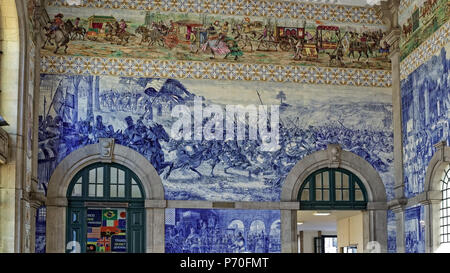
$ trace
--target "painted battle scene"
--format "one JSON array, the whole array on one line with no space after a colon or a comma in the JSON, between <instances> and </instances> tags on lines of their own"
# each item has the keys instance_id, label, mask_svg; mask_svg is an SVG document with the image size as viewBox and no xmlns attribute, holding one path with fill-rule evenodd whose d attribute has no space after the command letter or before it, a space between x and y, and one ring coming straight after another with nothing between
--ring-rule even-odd
<instances>
[{"instance_id":1,"label":"painted battle scene","mask_svg":"<svg viewBox=\"0 0 450 273\"><path fill-rule=\"evenodd\" d=\"M285 65L318 66L390 70L389 45L381 42L385 34L382 26L351 25L351 26L331 22L278 19L266 17L248 17L212 15L188 13L166 13L125 10L96 9L95 15L90 9L75 9L59 8L56 13L48 15L48 25L42 30L45 41L41 51L45 55L61 55L136 58L170 60L228 62Z\"/></svg>"},{"instance_id":2,"label":"painted battle scene","mask_svg":"<svg viewBox=\"0 0 450 273\"><path fill-rule=\"evenodd\" d=\"M386 186L389 198L393 198L392 153L392 105L390 89L372 88L333 87L330 91L316 86L254 82L210 81L115 77L101 76L90 76L48 75L42 74L41 79L39 123L39 179L41 186L45 188L54 169L58 163L74 150L89 144L97 143L99 138L114 138L116 143L132 148L147 158L161 176L167 200L259 201L279 201L281 189L285 178L294 165L305 156L319 150L323 150L331 143L340 143L343 148L364 158L378 171ZM170 131L179 118L173 115L173 109L183 104L192 110L195 97L203 98L204 107L215 105L222 109L229 105L279 105L279 142L276 148L271 150L261 150L262 142L260 135L256 140L248 138L249 131L257 126L235 118L235 128L240 125L245 127L246 137L243 141L235 137L226 139L227 128L223 127L223 140L175 139ZM205 113L203 123L207 124L213 117Z\"/></svg>"},{"instance_id":3,"label":"painted battle scene","mask_svg":"<svg viewBox=\"0 0 450 273\"><path fill-rule=\"evenodd\" d=\"M279 253L281 250L280 223L280 211L264 210L225 210L203 209L166 209L165 234L165 253Z\"/></svg>"},{"instance_id":4,"label":"painted battle scene","mask_svg":"<svg viewBox=\"0 0 450 273\"><path fill-rule=\"evenodd\" d=\"M450 0L416 0L409 5L407 10L403 11L399 19L401 26L402 32L400 45L401 51L401 59L403 60L423 42L442 26L450 17Z\"/></svg>"}]
</instances>

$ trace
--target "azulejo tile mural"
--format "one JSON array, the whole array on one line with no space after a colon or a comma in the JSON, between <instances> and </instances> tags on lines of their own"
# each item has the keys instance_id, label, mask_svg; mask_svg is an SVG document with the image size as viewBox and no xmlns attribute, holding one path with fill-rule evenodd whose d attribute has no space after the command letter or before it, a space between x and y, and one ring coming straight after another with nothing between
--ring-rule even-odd
<instances>
[{"instance_id":1,"label":"azulejo tile mural","mask_svg":"<svg viewBox=\"0 0 450 273\"><path fill-rule=\"evenodd\" d=\"M96 143L100 137L114 138L117 144L129 147L144 155L161 175L167 200L257 201L279 201L281 189L285 178L293 166L306 155L326 148L328 143L340 143L344 149L353 152L368 161L380 174L385 184L389 198L393 198L392 151L392 106L390 90L385 88L355 88L334 86L328 89L318 86L289 83L281 85L269 82L223 81L184 79L121 77L103 76L57 75L41 74L41 102L39 116L39 178L41 185L45 185L57 164L71 152L86 145ZM177 106L186 106L185 112L190 114L195 106L195 98L203 98L205 107L214 106L225 111L227 106L234 105L256 106L263 105L279 105L279 119L273 127L279 129L279 141L273 150L262 150L261 134L257 139L228 137L227 133L234 132L221 121L223 130L222 140L190 139L178 139L174 137L180 133L177 128L173 131L179 113L174 116L173 111ZM249 130L257 129L257 123L247 124L241 120L236 120L236 126L243 126ZM212 118L205 113L203 118L206 123Z\"/></svg>"},{"instance_id":2,"label":"azulejo tile mural","mask_svg":"<svg viewBox=\"0 0 450 273\"><path fill-rule=\"evenodd\" d=\"M279 253L281 250L280 223L280 211L268 210L225 210L203 209L166 209L165 230L165 253Z\"/></svg>"},{"instance_id":3,"label":"azulejo tile mural","mask_svg":"<svg viewBox=\"0 0 450 273\"><path fill-rule=\"evenodd\" d=\"M400 13L399 20L402 30L402 34L400 43L401 53L401 59L405 59L410 54L443 25L447 22L450 17L450 1L446 0L414 0Z\"/></svg>"},{"instance_id":4,"label":"azulejo tile mural","mask_svg":"<svg viewBox=\"0 0 450 273\"><path fill-rule=\"evenodd\" d=\"M415 207L409 208L405 210L405 253L425 253L425 223L424 219L425 217L424 210L424 206L417 206Z\"/></svg>"},{"instance_id":5,"label":"azulejo tile mural","mask_svg":"<svg viewBox=\"0 0 450 273\"><path fill-rule=\"evenodd\" d=\"M450 101L450 95L449 70L450 62L449 57L450 44L440 49L439 54L434 56L429 60L418 68L405 79L401 83L402 102L403 150L405 186L405 196L412 197L424 191L425 176L428 165L435 152L433 145L441 141L449 141Z\"/></svg>"},{"instance_id":6,"label":"azulejo tile mural","mask_svg":"<svg viewBox=\"0 0 450 273\"><path fill-rule=\"evenodd\" d=\"M384 25L374 25L366 21L371 16L364 12L353 15L344 11L345 16L355 17L359 20L344 18L340 21L331 20L332 9L314 10L315 4L304 4L313 10L305 9L305 13L309 15L304 18L282 18L264 13L253 12L248 16L215 12L205 8L196 12L170 10L113 9L98 7L96 2L95 9L89 5L84 8L69 8L62 6L47 8L50 18L49 24L42 30L47 38L42 48L42 55L52 56L57 55L84 56L108 58L121 58L220 63L245 64L265 64L298 67L311 66L378 70L390 70L389 45L381 41L386 34ZM263 9L266 2L258 1L254 3L258 8ZM366 9L361 7L346 7L345 9L353 10ZM152 6L157 1L148 1ZM323 8L329 5L317 5ZM171 1L167 4L180 3Z\"/></svg>"},{"instance_id":7,"label":"azulejo tile mural","mask_svg":"<svg viewBox=\"0 0 450 273\"><path fill-rule=\"evenodd\" d=\"M397 247L396 240L397 236L396 227L396 218L395 214L392 210L388 210L387 215L387 228L388 230L387 235L388 233L387 247L388 253L396 253L397 251Z\"/></svg>"},{"instance_id":8,"label":"azulejo tile mural","mask_svg":"<svg viewBox=\"0 0 450 273\"><path fill-rule=\"evenodd\" d=\"M428 61L432 57L437 54L438 54L442 47L445 47L450 41L450 20L437 31L429 38L424 42L415 50L403 60L400 64L400 74L401 80L404 80L406 77L420 66Z\"/></svg>"}]
</instances>

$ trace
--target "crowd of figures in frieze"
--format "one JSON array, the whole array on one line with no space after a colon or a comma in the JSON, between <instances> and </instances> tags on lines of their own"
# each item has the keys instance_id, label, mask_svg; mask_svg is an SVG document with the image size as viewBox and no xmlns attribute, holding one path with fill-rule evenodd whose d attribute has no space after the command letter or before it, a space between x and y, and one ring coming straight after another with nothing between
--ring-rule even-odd
<instances>
[{"instance_id":1,"label":"crowd of figures in frieze","mask_svg":"<svg viewBox=\"0 0 450 273\"><path fill-rule=\"evenodd\" d=\"M165 12L124 9L120 10L83 8L77 9L62 7L48 7L49 22L42 30L44 41L42 53L46 55L74 55L106 57L157 59L170 60L238 62L243 63L260 63L284 65L309 65L389 70L390 62L388 55L391 46L381 40L386 36L385 28L381 25L361 23L362 15L357 19L358 23L347 23L295 18L284 19L267 16L235 16L219 14L187 12Z\"/></svg>"},{"instance_id":2,"label":"crowd of figures in frieze","mask_svg":"<svg viewBox=\"0 0 450 273\"><path fill-rule=\"evenodd\" d=\"M425 223L424 206L417 206L415 207L409 208L405 210L405 217L404 221L405 231L405 253L425 253Z\"/></svg>"},{"instance_id":3,"label":"crowd of figures in frieze","mask_svg":"<svg viewBox=\"0 0 450 273\"><path fill-rule=\"evenodd\" d=\"M262 210L224 210L202 209L166 209L165 228L166 228L165 239L165 253L279 253L281 250L280 227L280 211Z\"/></svg>"},{"instance_id":4,"label":"crowd of figures in frieze","mask_svg":"<svg viewBox=\"0 0 450 273\"><path fill-rule=\"evenodd\" d=\"M429 61L422 65L401 82L402 102L402 110L403 142L405 189L405 193L407 197L412 197L424 191L425 176L428 165L436 150L433 145L441 141L449 142L450 100L450 91L449 72L448 70L450 62L448 54L449 46L441 49L438 55L432 57Z\"/></svg>"},{"instance_id":5,"label":"crowd of figures in frieze","mask_svg":"<svg viewBox=\"0 0 450 273\"><path fill-rule=\"evenodd\" d=\"M405 58L417 48L443 25L447 22L450 17L450 1L446 0L412 0L406 8L399 10L399 22L402 30L400 43L401 55L401 59Z\"/></svg>"},{"instance_id":6,"label":"crowd of figures in frieze","mask_svg":"<svg viewBox=\"0 0 450 273\"><path fill-rule=\"evenodd\" d=\"M39 179L41 186L45 187L56 165L74 150L89 144L97 143L99 138L114 138L116 143L132 148L147 158L161 176L165 190L166 199L173 200L258 201L279 201L283 181L294 165L306 155L325 149L329 143L339 143L345 149L358 155L371 164L380 174L386 186L389 198L392 198L393 177L392 172L392 106L388 89L335 88L331 90L325 90L318 87L293 84L281 85L256 82L239 84L231 81L208 81L143 78L130 78L87 76L41 75L41 100L39 122ZM171 115L175 106L185 105L190 109L194 108L195 96L203 101L203 106L218 105L225 111L227 105L279 105L279 144L270 151L261 149L262 138L250 139L248 132L254 124L244 124L247 133L244 140L238 140L236 136L227 140L185 139L177 140L170 135L177 118ZM235 119L235 127L244 120ZM212 118L204 116L203 124ZM227 133L224 125L223 137Z\"/></svg>"}]
</instances>

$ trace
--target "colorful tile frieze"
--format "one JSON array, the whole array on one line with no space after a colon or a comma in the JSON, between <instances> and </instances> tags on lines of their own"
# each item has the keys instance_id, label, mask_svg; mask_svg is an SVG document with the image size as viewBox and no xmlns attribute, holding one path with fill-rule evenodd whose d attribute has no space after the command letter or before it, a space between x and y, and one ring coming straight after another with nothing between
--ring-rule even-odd
<instances>
[{"instance_id":1,"label":"colorful tile frieze","mask_svg":"<svg viewBox=\"0 0 450 273\"><path fill-rule=\"evenodd\" d=\"M402 32L400 43L401 55L402 60L406 58L414 51L425 41L447 22L450 17L450 0L414 0L404 9L400 8L399 15L399 22Z\"/></svg>"},{"instance_id":2,"label":"colorful tile frieze","mask_svg":"<svg viewBox=\"0 0 450 273\"><path fill-rule=\"evenodd\" d=\"M437 31L427 40L423 43L406 58L401 62L400 67L400 72L401 80L404 80L410 74L416 70L420 66L428 61L441 50L444 46L450 42L450 23L449 21L445 24Z\"/></svg>"},{"instance_id":3,"label":"colorful tile frieze","mask_svg":"<svg viewBox=\"0 0 450 273\"><path fill-rule=\"evenodd\" d=\"M116 10L97 8L86 8L82 9L62 7L48 8L50 23L42 29L42 36L46 37L42 49L42 55L55 56L65 55L76 56L105 57L212 62L224 62L238 64L267 64L287 66L309 66L364 69L390 70L389 45L382 42L386 34L385 29L380 26L353 24L349 22L340 23L324 21L317 17L302 19L282 19L271 16L250 17L209 13L190 13L125 10Z\"/></svg>"},{"instance_id":4,"label":"colorful tile frieze","mask_svg":"<svg viewBox=\"0 0 450 273\"><path fill-rule=\"evenodd\" d=\"M79 56L41 56L41 73L50 74L95 75L101 75L135 77L146 77L192 79L223 80L283 82L290 82L306 84L317 84L340 85L372 87L390 87L392 82L390 71L380 70L347 69L335 68L267 65L256 64L215 63L207 62L181 61L151 60L119 58L102 58Z\"/></svg>"},{"instance_id":5,"label":"colorful tile frieze","mask_svg":"<svg viewBox=\"0 0 450 273\"><path fill-rule=\"evenodd\" d=\"M259 16L290 19L300 19L323 20L335 22L361 24L384 25L373 7L352 6L321 3L303 3L292 1L266 1L244 0L156 0L152 1L142 0L48 0L48 7L72 7L93 8L124 9L163 12L200 13L207 13L219 15L254 16Z\"/></svg>"}]
</instances>

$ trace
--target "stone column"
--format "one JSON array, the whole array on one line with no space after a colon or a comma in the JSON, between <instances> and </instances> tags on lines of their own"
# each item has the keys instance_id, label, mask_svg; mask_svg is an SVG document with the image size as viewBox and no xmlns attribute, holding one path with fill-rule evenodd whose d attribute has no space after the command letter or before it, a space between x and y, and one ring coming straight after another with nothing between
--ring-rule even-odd
<instances>
[{"instance_id":1,"label":"stone column","mask_svg":"<svg viewBox=\"0 0 450 273\"><path fill-rule=\"evenodd\" d=\"M165 209L161 208L156 208L152 210L154 215L153 218L154 222L153 223L153 241L154 245L153 250L154 253L164 253L165 251Z\"/></svg>"},{"instance_id":2,"label":"stone column","mask_svg":"<svg viewBox=\"0 0 450 273\"><path fill-rule=\"evenodd\" d=\"M426 223L425 224L425 253L434 253L440 245L440 208L441 202L440 198L441 196L441 192L430 192L429 195L435 195L433 196L428 196L427 200L421 203L424 207L425 219Z\"/></svg>"},{"instance_id":3,"label":"stone column","mask_svg":"<svg viewBox=\"0 0 450 273\"><path fill-rule=\"evenodd\" d=\"M46 239L46 253L65 253L66 249L66 223L67 199L63 198L55 198L52 200L48 200L47 206L46 223L46 230L56 230L57 232L53 234L47 234Z\"/></svg>"},{"instance_id":4,"label":"stone column","mask_svg":"<svg viewBox=\"0 0 450 273\"><path fill-rule=\"evenodd\" d=\"M165 209L167 206L167 201L163 200L145 200L146 220L146 253L165 253Z\"/></svg>"},{"instance_id":5,"label":"stone column","mask_svg":"<svg viewBox=\"0 0 450 273\"><path fill-rule=\"evenodd\" d=\"M396 219L396 247L397 253L404 253L405 251L405 243L404 224L405 210L404 206L399 205L391 208L394 213L395 213Z\"/></svg>"},{"instance_id":6,"label":"stone column","mask_svg":"<svg viewBox=\"0 0 450 273\"><path fill-rule=\"evenodd\" d=\"M401 54L399 46L400 41L401 31L398 20L398 16L400 0L392 0L391 2L382 2L378 10L382 15L383 20L388 28L388 35L383 38L382 43L386 42L390 47L390 52L389 57L391 61L393 117L394 153L394 189L395 199L390 202L389 207L393 210L396 215L397 231L396 229L397 239L397 252L404 252L404 205L406 204L404 178L403 175L403 154L402 131L401 87L400 82L400 58Z\"/></svg>"},{"instance_id":7,"label":"stone column","mask_svg":"<svg viewBox=\"0 0 450 273\"><path fill-rule=\"evenodd\" d=\"M32 172L31 183L32 181L31 201L32 225L31 224L32 240L32 252L35 252L36 218L37 211L46 201L46 196L42 189L39 189L38 170L38 157L39 149L38 144L39 122L39 105L40 83L40 62L41 58L40 53L40 49L43 43L42 34L43 24L41 19L43 13L44 5L43 0L33 2L35 3L34 14L28 15L33 17L33 24L34 28L32 32L33 36L32 38L35 44L34 75L33 110L33 129L32 158Z\"/></svg>"},{"instance_id":8,"label":"stone column","mask_svg":"<svg viewBox=\"0 0 450 273\"><path fill-rule=\"evenodd\" d=\"M287 210L283 209L281 212L281 253L297 253L298 251L296 230L297 230L297 210Z\"/></svg>"},{"instance_id":9,"label":"stone column","mask_svg":"<svg viewBox=\"0 0 450 273\"><path fill-rule=\"evenodd\" d=\"M394 190L396 199L403 198L405 197L405 189L403 171L403 163L402 122L401 96L400 79L400 51L398 47L398 43L400 38L400 30L394 30L388 37L391 43L391 51L390 55L392 66L392 86L393 118L394 140L394 173L395 183Z\"/></svg>"}]
</instances>

